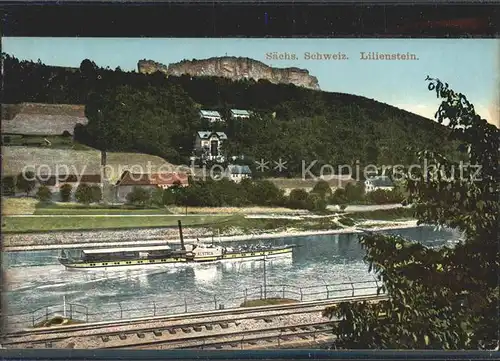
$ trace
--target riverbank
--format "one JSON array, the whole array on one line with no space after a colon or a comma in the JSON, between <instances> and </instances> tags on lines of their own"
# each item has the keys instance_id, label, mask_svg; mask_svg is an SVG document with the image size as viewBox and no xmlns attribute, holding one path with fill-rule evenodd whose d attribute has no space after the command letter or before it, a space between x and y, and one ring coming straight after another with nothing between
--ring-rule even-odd
<instances>
[{"instance_id":1,"label":"riverbank","mask_svg":"<svg viewBox=\"0 0 500 361\"><path fill-rule=\"evenodd\" d=\"M212 212L203 214L185 214L181 215L171 214L129 214L91 215L87 214L75 215L20 215L4 216L2 220L2 234L28 234L68 232L82 232L102 230L104 232L127 230L168 229L177 227L177 220L182 220L182 224L186 227L208 228L204 234L213 234L226 233L232 229L241 229L243 234L256 231L262 231L283 230L291 228L308 231L313 230L335 229L353 225L365 220L396 221L413 219L413 210L405 207L399 207L392 209L383 209L360 212L326 212L322 214L315 214L308 212L281 212L277 208L275 213L268 212L258 213L253 212L236 214Z\"/></svg>"},{"instance_id":2,"label":"riverbank","mask_svg":"<svg viewBox=\"0 0 500 361\"><path fill-rule=\"evenodd\" d=\"M180 243L177 228L165 229L130 230L110 231L62 232L47 234L13 235L4 235L3 252L16 251L25 251L69 249L100 247L114 247L148 245L175 244ZM377 221L365 221L359 222L352 226L336 229L298 230L294 228L266 230L260 232L246 233L241 229L233 228L210 237L206 234L212 234L213 230L206 228L195 228L187 227L183 228L185 243L195 242L198 238L201 242L209 242L213 240L217 242L249 241L259 239L269 239L291 237L303 237L319 235L362 233L366 230L377 231L411 228L417 227L417 220L406 220L389 222Z\"/></svg>"}]
</instances>

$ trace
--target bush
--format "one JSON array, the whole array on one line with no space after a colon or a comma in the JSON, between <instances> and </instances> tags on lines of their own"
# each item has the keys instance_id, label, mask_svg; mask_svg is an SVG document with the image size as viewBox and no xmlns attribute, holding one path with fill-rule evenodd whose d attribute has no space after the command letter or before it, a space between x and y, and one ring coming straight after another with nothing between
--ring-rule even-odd
<instances>
[{"instance_id":1,"label":"bush","mask_svg":"<svg viewBox=\"0 0 500 361\"><path fill-rule=\"evenodd\" d=\"M41 186L40 186L36 194L36 197L39 201L44 202L49 202L52 198L52 194L50 190L47 186L43 185Z\"/></svg>"},{"instance_id":2,"label":"bush","mask_svg":"<svg viewBox=\"0 0 500 361\"><path fill-rule=\"evenodd\" d=\"M164 196L166 189L165 191L161 188L158 187L151 192L151 196L150 203L154 206L158 207L162 207L164 204Z\"/></svg>"},{"instance_id":3,"label":"bush","mask_svg":"<svg viewBox=\"0 0 500 361\"><path fill-rule=\"evenodd\" d=\"M340 188L336 189L332 196L327 199L330 204L342 205L364 203L371 201L365 196L364 182L359 182L355 184L349 183L344 188Z\"/></svg>"},{"instance_id":4,"label":"bush","mask_svg":"<svg viewBox=\"0 0 500 361\"><path fill-rule=\"evenodd\" d=\"M325 211L327 204L326 200L322 196L313 193L308 195L308 197L306 201L306 209L310 211L320 212Z\"/></svg>"},{"instance_id":5,"label":"bush","mask_svg":"<svg viewBox=\"0 0 500 361\"><path fill-rule=\"evenodd\" d=\"M101 187L97 185L94 185L90 187L91 191L91 202L93 203L97 203L101 201L102 199L102 191Z\"/></svg>"},{"instance_id":6,"label":"bush","mask_svg":"<svg viewBox=\"0 0 500 361\"><path fill-rule=\"evenodd\" d=\"M2 195L6 195L6 196L15 194L16 184L16 178L12 176L5 176L2 180L2 187L1 189Z\"/></svg>"},{"instance_id":7,"label":"bush","mask_svg":"<svg viewBox=\"0 0 500 361\"><path fill-rule=\"evenodd\" d=\"M16 180L17 180L17 184L16 185L18 190L26 193L27 196L29 196L30 192L35 188L36 184L35 176L34 172L30 171L26 171L28 172L21 172L18 176Z\"/></svg>"},{"instance_id":8,"label":"bush","mask_svg":"<svg viewBox=\"0 0 500 361\"><path fill-rule=\"evenodd\" d=\"M324 180L319 180L315 185L312 190L311 192L315 194L317 194L324 198L330 196L331 196L332 192L331 188L328 182Z\"/></svg>"},{"instance_id":9,"label":"bush","mask_svg":"<svg viewBox=\"0 0 500 361\"><path fill-rule=\"evenodd\" d=\"M351 203L356 202L363 201L365 196L364 183L362 182L357 182L356 184L348 183L345 188L345 196L348 202Z\"/></svg>"},{"instance_id":10,"label":"bush","mask_svg":"<svg viewBox=\"0 0 500 361\"><path fill-rule=\"evenodd\" d=\"M330 198L328 198L328 203L336 205L340 205L347 204L348 202L345 189L341 188L337 188Z\"/></svg>"},{"instance_id":11,"label":"bush","mask_svg":"<svg viewBox=\"0 0 500 361\"><path fill-rule=\"evenodd\" d=\"M60 198L62 202L68 202L71 200L71 196L72 190L73 188L71 184L68 183L61 185L60 189L59 194L60 192Z\"/></svg>"},{"instance_id":12,"label":"bush","mask_svg":"<svg viewBox=\"0 0 500 361\"><path fill-rule=\"evenodd\" d=\"M168 188L163 191L163 199L162 204L165 205L185 205L185 191L184 187L180 186L180 184L175 184L175 182L173 186ZM193 180L191 178L189 181L189 185L193 184Z\"/></svg>"},{"instance_id":13,"label":"bush","mask_svg":"<svg viewBox=\"0 0 500 361\"><path fill-rule=\"evenodd\" d=\"M397 190L392 190L390 191L386 190L378 189L368 193L366 198L371 202L375 204L386 204L401 203L404 199L403 195Z\"/></svg>"},{"instance_id":14,"label":"bush","mask_svg":"<svg viewBox=\"0 0 500 361\"><path fill-rule=\"evenodd\" d=\"M290 193L286 204L289 208L296 209L305 209L311 211L323 211L326 209L327 203L323 195L316 193L308 193L303 189L293 189Z\"/></svg>"},{"instance_id":15,"label":"bush","mask_svg":"<svg viewBox=\"0 0 500 361\"><path fill-rule=\"evenodd\" d=\"M151 198L151 192L148 190L141 187L134 187L131 192L127 194L126 199L127 199L127 203L133 205L143 207L147 205L150 202Z\"/></svg>"},{"instance_id":16,"label":"bush","mask_svg":"<svg viewBox=\"0 0 500 361\"><path fill-rule=\"evenodd\" d=\"M258 180L253 182L252 193L248 195L250 200L252 204L266 206L285 206L285 199L284 192L273 183L267 180Z\"/></svg>"},{"instance_id":17,"label":"bush","mask_svg":"<svg viewBox=\"0 0 500 361\"><path fill-rule=\"evenodd\" d=\"M77 188L76 192L75 193L75 198L77 202L82 203L88 205L93 202L93 198L92 189L89 185L85 183L81 183Z\"/></svg>"},{"instance_id":18,"label":"bush","mask_svg":"<svg viewBox=\"0 0 500 361\"><path fill-rule=\"evenodd\" d=\"M285 206L285 198L283 192L270 181L262 180L243 179L239 184L225 178L217 181L209 179L205 181L190 181L188 187L175 186L165 190L163 193L163 205L174 204L181 206L220 207L228 206L233 207L238 207L251 205L266 206Z\"/></svg>"},{"instance_id":19,"label":"bush","mask_svg":"<svg viewBox=\"0 0 500 361\"><path fill-rule=\"evenodd\" d=\"M296 209L308 209L309 206L307 202L308 200L309 194L303 189L294 189L290 192L287 204L289 208Z\"/></svg>"}]
</instances>

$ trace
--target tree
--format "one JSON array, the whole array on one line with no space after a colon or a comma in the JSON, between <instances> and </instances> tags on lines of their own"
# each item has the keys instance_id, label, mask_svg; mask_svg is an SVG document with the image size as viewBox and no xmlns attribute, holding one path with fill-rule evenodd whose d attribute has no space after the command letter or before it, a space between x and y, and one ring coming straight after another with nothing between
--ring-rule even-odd
<instances>
[{"instance_id":1,"label":"tree","mask_svg":"<svg viewBox=\"0 0 500 361\"><path fill-rule=\"evenodd\" d=\"M35 187L36 185L36 181L34 172L30 171L25 171L27 172L21 172L18 176L16 180L17 180L17 184L16 185L18 190L26 193L27 197Z\"/></svg>"},{"instance_id":2,"label":"tree","mask_svg":"<svg viewBox=\"0 0 500 361\"><path fill-rule=\"evenodd\" d=\"M162 195L161 204L163 206L169 205L180 204L179 193L176 188L172 187L171 187L164 190Z\"/></svg>"},{"instance_id":3,"label":"tree","mask_svg":"<svg viewBox=\"0 0 500 361\"><path fill-rule=\"evenodd\" d=\"M75 193L75 198L77 202L82 203L86 205L89 205L93 200L93 191L91 187L87 184L86 183L82 183L80 184L79 184Z\"/></svg>"},{"instance_id":4,"label":"tree","mask_svg":"<svg viewBox=\"0 0 500 361\"><path fill-rule=\"evenodd\" d=\"M357 182L356 184L348 183L345 187L345 196L348 201L352 203L353 202L358 202L363 200L364 198L364 183L362 182Z\"/></svg>"},{"instance_id":5,"label":"tree","mask_svg":"<svg viewBox=\"0 0 500 361\"><path fill-rule=\"evenodd\" d=\"M307 207L308 193L303 189L298 188L296 189L292 189L289 195L287 204L289 208L296 209L307 209L308 205Z\"/></svg>"},{"instance_id":6,"label":"tree","mask_svg":"<svg viewBox=\"0 0 500 361\"><path fill-rule=\"evenodd\" d=\"M431 224L456 228L463 233L463 241L453 247L434 249L397 237L368 233L361 237L361 243L367 252L365 259L374 270L390 298L375 304L363 303L343 303L325 310L325 315L342 320L333 328L337 337L336 346L344 348L441 349L490 349L499 347L499 295L498 272L500 264L498 250L498 229L500 210L499 148L500 130L476 114L473 106L463 94L455 92L439 80L427 78L430 90L443 100L436 114L437 120L441 123L448 121L449 137L460 142L472 166L464 166L438 153L425 150L416 153L421 160L439 166L432 170L415 169L407 173L405 181L409 193L408 201L412 206L420 224Z\"/></svg>"},{"instance_id":7,"label":"tree","mask_svg":"<svg viewBox=\"0 0 500 361\"><path fill-rule=\"evenodd\" d=\"M268 180L258 180L253 182L251 194L249 194L249 200L252 204L256 205L269 206L283 206L285 199L283 190L279 189L275 184Z\"/></svg>"},{"instance_id":8,"label":"tree","mask_svg":"<svg viewBox=\"0 0 500 361\"><path fill-rule=\"evenodd\" d=\"M52 193L48 187L44 185L42 185L42 187L41 185L37 191L36 196L36 198L41 202L49 202L52 198Z\"/></svg>"},{"instance_id":9,"label":"tree","mask_svg":"<svg viewBox=\"0 0 500 361\"><path fill-rule=\"evenodd\" d=\"M101 201L102 199L102 191L101 187L97 185L94 185L90 187L91 192L91 202L93 203L97 203Z\"/></svg>"},{"instance_id":10,"label":"tree","mask_svg":"<svg viewBox=\"0 0 500 361\"><path fill-rule=\"evenodd\" d=\"M2 195L14 195L16 187L16 178L12 176L4 176L2 180Z\"/></svg>"},{"instance_id":11,"label":"tree","mask_svg":"<svg viewBox=\"0 0 500 361\"><path fill-rule=\"evenodd\" d=\"M329 199L329 203L331 204L338 205L344 205L348 203L348 198L347 200L346 192L344 188L337 188Z\"/></svg>"},{"instance_id":12,"label":"tree","mask_svg":"<svg viewBox=\"0 0 500 361\"><path fill-rule=\"evenodd\" d=\"M324 198L332 195L332 191L328 182L322 179L316 183L311 192L319 195Z\"/></svg>"},{"instance_id":13,"label":"tree","mask_svg":"<svg viewBox=\"0 0 500 361\"><path fill-rule=\"evenodd\" d=\"M87 125L75 127L74 138L85 144L110 151L141 152L160 156L176 164L175 160L191 155L195 132L205 128L197 114L198 105L215 109L235 107L254 111L250 119L229 123L225 130L229 137L225 145L234 155L243 154L267 161L269 167L277 155L288 156L286 170L276 172L270 167L264 172L258 172L253 175L276 173L293 177L302 176L302 161L318 160L315 173L324 165L352 164L358 158L362 164L411 164L415 162L413 154L404 149L406 145L423 145L429 149L451 154L455 152L452 142L444 141L445 127L422 117L359 96L336 93L316 92L291 85L274 84L262 79L257 82L247 80L233 81L216 77L166 76L159 71L149 75L99 67L90 59L82 60L80 72L29 61L22 61L6 54L1 54L4 61L4 103L13 104L29 101L68 104L86 104Z\"/></svg>"},{"instance_id":14,"label":"tree","mask_svg":"<svg viewBox=\"0 0 500 361\"><path fill-rule=\"evenodd\" d=\"M72 185L68 183L64 183L60 188L60 197L62 202L69 202L71 198L72 189L73 189Z\"/></svg>"},{"instance_id":15,"label":"tree","mask_svg":"<svg viewBox=\"0 0 500 361\"><path fill-rule=\"evenodd\" d=\"M306 209L317 212L322 212L326 210L327 203L324 197L323 197L318 194L314 193L309 193L306 202Z\"/></svg>"},{"instance_id":16,"label":"tree","mask_svg":"<svg viewBox=\"0 0 500 361\"><path fill-rule=\"evenodd\" d=\"M377 189L372 191L367 194L366 199L370 202L376 204L388 204L401 203L404 199L403 195L397 189L389 190Z\"/></svg>"},{"instance_id":17,"label":"tree","mask_svg":"<svg viewBox=\"0 0 500 361\"><path fill-rule=\"evenodd\" d=\"M133 187L132 191L126 195L127 203L128 203L132 205L145 207L144 206L150 201L151 197L151 192L146 189L142 187Z\"/></svg>"},{"instance_id":18,"label":"tree","mask_svg":"<svg viewBox=\"0 0 500 361\"><path fill-rule=\"evenodd\" d=\"M161 188L158 187L151 192L151 204L157 207L163 207L165 204L166 197L165 196L165 190Z\"/></svg>"}]
</instances>

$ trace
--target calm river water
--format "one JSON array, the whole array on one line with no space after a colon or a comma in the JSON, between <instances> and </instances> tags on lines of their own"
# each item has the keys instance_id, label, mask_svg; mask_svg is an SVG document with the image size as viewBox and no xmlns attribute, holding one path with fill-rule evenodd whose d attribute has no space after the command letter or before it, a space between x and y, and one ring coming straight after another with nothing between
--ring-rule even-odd
<instances>
[{"instance_id":1,"label":"calm river water","mask_svg":"<svg viewBox=\"0 0 500 361\"><path fill-rule=\"evenodd\" d=\"M264 282L264 261L253 261L159 268L122 271L67 271L57 261L58 251L39 251L35 252L6 252L3 257L7 283L6 302L8 306L8 314L25 314L23 322L30 322L41 315L33 316L32 311L41 308L38 312L43 315L47 311L44 307L52 305L61 310L65 298L67 311L72 303L73 310L86 310L89 321L98 319L143 316L166 313L173 313L239 305L244 300L245 294L249 298L259 298ZM363 260L364 253L355 234L297 237L263 240L267 243L300 245L289 258L265 261L266 297L279 296L305 300L317 298L318 292L327 292L325 285L374 280ZM385 231L385 233L397 234L428 245L439 246L456 241L460 237L457 232L445 230L436 231L428 226L408 229ZM351 285L329 286L330 292L348 295ZM360 290L355 294L361 294L366 291Z\"/></svg>"}]
</instances>

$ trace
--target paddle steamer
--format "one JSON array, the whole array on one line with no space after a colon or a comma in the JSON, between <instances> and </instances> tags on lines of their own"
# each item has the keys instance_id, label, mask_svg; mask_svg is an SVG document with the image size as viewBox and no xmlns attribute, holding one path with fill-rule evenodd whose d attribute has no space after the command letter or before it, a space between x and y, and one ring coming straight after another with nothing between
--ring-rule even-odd
<instances>
[{"instance_id":1,"label":"paddle steamer","mask_svg":"<svg viewBox=\"0 0 500 361\"><path fill-rule=\"evenodd\" d=\"M250 246L226 247L218 245L200 243L190 244L184 244L181 222L179 220L179 230L181 247L176 249L167 245L157 246L136 247L81 250L79 257L74 257L61 250L58 261L68 269L79 269L83 270L122 267L136 267L158 265L204 263L272 258L292 255L294 246Z\"/></svg>"}]
</instances>

